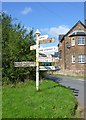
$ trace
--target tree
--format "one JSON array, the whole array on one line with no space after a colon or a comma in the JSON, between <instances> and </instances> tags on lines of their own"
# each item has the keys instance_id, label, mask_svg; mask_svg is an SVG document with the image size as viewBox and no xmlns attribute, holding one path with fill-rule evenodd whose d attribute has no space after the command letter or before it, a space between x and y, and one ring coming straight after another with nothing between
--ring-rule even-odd
<instances>
[{"instance_id":1,"label":"tree","mask_svg":"<svg viewBox=\"0 0 86 120\"><path fill-rule=\"evenodd\" d=\"M20 23L18 24L12 24L13 19L11 18L13 17L6 15L8 14L2 13L1 17L0 15L1 20L0 25L2 24L2 72L3 82L9 82L9 81L13 83L16 83L18 81L24 81L28 76L31 79L35 79L35 74L31 74L32 72L35 73L35 68L30 67L28 68L15 68L14 66L14 62L19 61L35 61L35 51L30 51L30 46L35 44L35 39L33 34L33 30L30 31L28 35L27 33L26 30L23 25L22 27Z\"/></svg>"}]
</instances>

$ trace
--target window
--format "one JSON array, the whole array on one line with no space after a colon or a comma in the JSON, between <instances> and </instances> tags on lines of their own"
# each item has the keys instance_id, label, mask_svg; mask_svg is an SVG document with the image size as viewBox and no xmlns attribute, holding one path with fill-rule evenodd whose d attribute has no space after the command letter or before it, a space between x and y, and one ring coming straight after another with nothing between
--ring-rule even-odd
<instances>
[{"instance_id":1,"label":"window","mask_svg":"<svg viewBox=\"0 0 86 120\"><path fill-rule=\"evenodd\" d=\"M78 55L78 63L86 63L86 55Z\"/></svg>"},{"instance_id":2,"label":"window","mask_svg":"<svg viewBox=\"0 0 86 120\"><path fill-rule=\"evenodd\" d=\"M85 37L78 37L78 45L85 45Z\"/></svg>"},{"instance_id":3,"label":"window","mask_svg":"<svg viewBox=\"0 0 86 120\"><path fill-rule=\"evenodd\" d=\"M75 63L75 55L72 55L72 63Z\"/></svg>"},{"instance_id":4,"label":"window","mask_svg":"<svg viewBox=\"0 0 86 120\"><path fill-rule=\"evenodd\" d=\"M71 46L75 46L75 39L73 37L71 40Z\"/></svg>"}]
</instances>

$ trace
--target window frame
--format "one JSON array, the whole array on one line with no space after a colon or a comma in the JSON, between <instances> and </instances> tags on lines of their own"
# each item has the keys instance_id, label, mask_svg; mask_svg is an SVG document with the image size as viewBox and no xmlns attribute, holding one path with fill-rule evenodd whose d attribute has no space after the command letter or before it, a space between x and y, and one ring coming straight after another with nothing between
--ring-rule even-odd
<instances>
[{"instance_id":1,"label":"window frame","mask_svg":"<svg viewBox=\"0 0 86 120\"><path fill-rule=\"evenodd\" d=\"M72 55L72 63L74 64L76 62L75 55Z\"/></svg>"},{"instance_id":2,"label":"window frame","mask_svg":"<svg viewBox=\"0 0 86 120\"><path fill-rule=\"evenodd\" d=\"M80 36L79 38L78 36L78 45L85 45L85 37L84 36ZM80 40L81 43L79 43L79 39L81 39L81 42ZM81 38L84 38L84 42L83 44L83 39Z\"/></svg>"},{"instance_id":3,"label":"window frame","mask_svg":"<svg viewBox=\"0 0 86 120\"><path fill-rule=\"evenodd\" d=\"M86 55L84 54L79 54L78 57L78 61L79 65L81 63L86 63ZM79 61L79 59L80 59L80 60Z\"/></svg>"},{"instance_id":4,"label":"window frame","mask_svg":"<svg viewBox=\"0 0 86 120\"><path fill-rule=\"evenodd\" d=\"M75 38L73 36L71 39L71 46L75 46Z\"/></svg>"}]
</instances>

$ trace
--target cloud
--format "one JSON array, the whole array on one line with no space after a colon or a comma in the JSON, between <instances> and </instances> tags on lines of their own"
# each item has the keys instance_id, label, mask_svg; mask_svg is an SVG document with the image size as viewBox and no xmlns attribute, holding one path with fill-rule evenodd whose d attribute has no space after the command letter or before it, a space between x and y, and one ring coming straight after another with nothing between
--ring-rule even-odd
<instances>
[{"instance_id":1,"label":"cloud","mask_svg":"<svg viewBox=\"0 0 86 120\"><path fill-rule=\"evenodd\" d=\"M57 27L45 28L39 30L42 32L46 32L48 35L53 36L58 36L60 34L65 34L69 31L69 27L65 25L61 25Z\"/></svg>"},{"instance_id":2,"label":"cloud","mask_svg":"<svg viewBox=\"0 0 86 120\"><path fill-rule=\"evenodd\" d=\"M2 10L3 12L7 14L8 13L7 10Z\"/></svg>"},{"instance_id":3,"label":"cloud","mask_svg":"<svg viewBox=\"0 0 86 120\"><path fill-rule=\"evenodd\" d=\"M26 28L27 32L31 32L29 31L33 28L29 27L26 27L25 25L25 30Z\"/></svg>"},{"instance_id":4,"label":"cloud","mask_svg":"<svg viewBox=\"0 0 86 120\"><path fill-rule=\"evenodd\" d=\"M32 12L32 11L31 7L25 7L21 12L21 14L26 15L31 12Z\"/></svg>"}]
</instances>

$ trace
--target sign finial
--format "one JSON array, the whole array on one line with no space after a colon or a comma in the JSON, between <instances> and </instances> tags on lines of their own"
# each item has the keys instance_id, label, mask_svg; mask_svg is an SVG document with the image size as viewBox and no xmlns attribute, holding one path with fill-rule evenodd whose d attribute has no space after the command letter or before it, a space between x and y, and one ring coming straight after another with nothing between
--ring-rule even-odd
<instances>
[{"instance_id":1,"label":"sign finial","mask_svg":"<svg viewBox=\"0 0 86 120\"><path fill-rule=\"evenodd\" d=\"M35 33L35 34L39 34L40 36L40 31L37 29Z\"/></svg>"}]
</instances>

